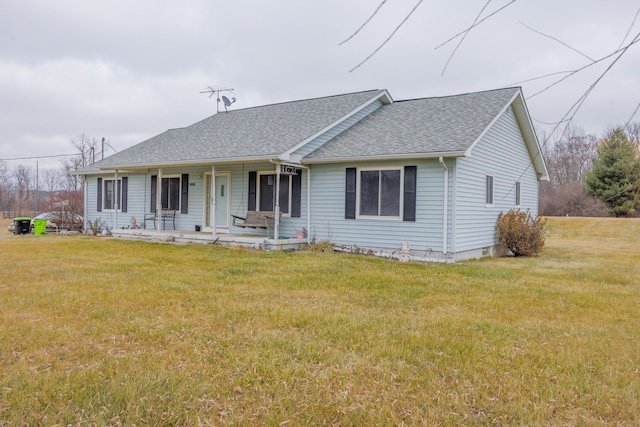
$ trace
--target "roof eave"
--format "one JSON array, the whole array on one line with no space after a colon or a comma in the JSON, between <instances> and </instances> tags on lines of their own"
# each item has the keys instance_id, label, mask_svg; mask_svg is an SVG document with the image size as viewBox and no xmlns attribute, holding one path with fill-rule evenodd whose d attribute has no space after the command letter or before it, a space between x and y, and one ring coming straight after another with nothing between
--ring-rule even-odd
<instances>
[{"instance_id":1,"label":"roof eave","mask_svg":"<svg viewBox=\"0 0 640 427\"><path fill-rule=\"evenodd\" d=\"M128 170L132 171L139 170L146 170L156 168L163 168L202 166L209 166L217 164L268 162L271 160L277 160L280 156L276 154L265 156L251 156L208 159L200 159L180 161L173 163L159 162L155 162L140 164L123 164L106 165L102 167L98 166L99 170L83 171L77 171L73 174L80 175L94 175L117 170Z\"/></svg>"},{"instance_id":2,"label":"roof eave","mask_svg":"<svg viewBox=\"0 0 640 427\"><path fill-rule=\"evenodd\" d=\"M444 151L442 152L418 153L404 153L381 155L330 157L320 158L302 159L302 164L324 164L337 163L354 162L375 161L398 160L429 159L436 159L440 157L452 158L453 157L461 157L465 156L465 151Z\"/></svg>"}]
</instances>

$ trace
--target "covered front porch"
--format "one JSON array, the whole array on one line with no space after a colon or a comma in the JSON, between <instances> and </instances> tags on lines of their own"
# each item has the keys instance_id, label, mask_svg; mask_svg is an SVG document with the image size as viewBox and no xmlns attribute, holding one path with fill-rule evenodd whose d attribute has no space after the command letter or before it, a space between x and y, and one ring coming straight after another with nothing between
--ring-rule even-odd
<instances>
[{"instance_id":1,"label":"covered front porch","mask_svg":"<svg viewBox=\"0 0 640 427\"><path fill-rule=\"evenodd\" d=\"M298 250L303 249L308 246L308 239L292 237L281 236L278 240L263 234L230 234L228 233L214 234L210 232L202 232L178 230L166 230L160 231L152 229L112 229L112 235L118 238L135 239L160 242L203 244L218 244L233 247L241 247L266 250Z\"/></svg>"},{"instance_id":2,"label":"covered front porch","mask_svg":"<svg viewBox=\"0 0 640 427\"><path fill-rule=\"evenodd\" d=\"M268 241L271 248L288 247L290 243L273 243L293 241L295 246L307 240L299 238L302 232L305 238L310 226L310 191L309 170L303 166L297 168L273 162L249 163L183 166L107 171L89 179L85 188L85 227L90 222L97 222L107 227L116 235L158 240L171 239L199 242L239 242L244 246L256 247ZM273 220L260 223L249 221L250 216L269 215ZM89 192L88 188L98 188L95 193Z\"/></svg>"}]
</instances>

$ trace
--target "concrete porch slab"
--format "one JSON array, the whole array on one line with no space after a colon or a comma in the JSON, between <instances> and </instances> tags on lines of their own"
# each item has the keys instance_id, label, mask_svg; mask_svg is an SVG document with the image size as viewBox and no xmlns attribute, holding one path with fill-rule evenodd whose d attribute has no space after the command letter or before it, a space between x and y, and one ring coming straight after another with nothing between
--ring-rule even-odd
<instances>
[{"instance_id":1,"label":"concrete porch slab","mask_svg":"<svg viewBox=\"0 0 640 427\"><path fill-rule=\"evenodd\" d=\"M222 233L214 235L209 232L202 232L175 230L167 230L159 232L155 230L141 229L116 229L111 231L114 237L161 242L190 243L197 244L218 244L239 247L245 247L264 250L297 250L304 249L308 244L307 238L299 239L295 238L273 239L265 235L255 234L238 234Z\"/></svg>"}]
</instances>

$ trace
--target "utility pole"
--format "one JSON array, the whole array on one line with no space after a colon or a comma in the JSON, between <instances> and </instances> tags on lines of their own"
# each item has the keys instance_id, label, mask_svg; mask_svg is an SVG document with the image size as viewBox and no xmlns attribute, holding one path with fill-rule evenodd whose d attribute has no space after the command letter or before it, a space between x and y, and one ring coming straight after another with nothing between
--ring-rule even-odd
<instances>
[{"instance_id":1,"label":"utility pole","mask_svg":"<svg viewBox=\"0 0 640 427\"><path fill-rule=\"evenodd\" d=\"M40 209L40 200L39 181L39 163L40 162L36 161L36 205L35 209L38 213Z\"/></svg>"}]
</instances>

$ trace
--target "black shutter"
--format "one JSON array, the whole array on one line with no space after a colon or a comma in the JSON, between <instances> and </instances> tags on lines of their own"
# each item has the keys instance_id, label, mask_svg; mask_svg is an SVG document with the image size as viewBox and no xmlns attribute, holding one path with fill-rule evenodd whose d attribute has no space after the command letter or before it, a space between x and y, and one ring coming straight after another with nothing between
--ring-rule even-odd
<instances>
[{"instance_id":1,"label":"black shutter","mask_svg":"<svg viewBox=\"0 0 640 427\"><path fill-rule=\"evenodd\" d=\"M405 166L404 171L404 198L403 221L416 221L416 190L417 170L417 166Z\"/></svg>"},{"instance_id":2,"label":"black shutter","mask_svg":"<svg viewBox=\"0 0 640 427\"><path fill-rule=\"evenodd\" d=\"M187 214L188 212L188 197L189 179L189 175L187 174L182 174L181 203L181 213L183 214Z\"/></svg>"},{"instance_id":3,"label":"black shutter","mask_svg":"<svg viewBox=\"0 0 640 427\"><path fill-rule=\"evenodd\" d=\"M249 172L248 195L248 211L256 211L256 186L257 172L253 171Z\"/></svg>"},{"instance_id":4,"label":"black shutter","mask_svg":"<svg viewBox=\"0 0 640 427\"><path fill-rule=\"evenodd\" d=\"M345 219L356 219L356 168L346 168L346 180L345 203Z\"/></svg>"},{"instance_id":5,"label":"black shutter","mask_svg":"<svg viewBox=\"0 0 640 427\"><path fill-rule=\"evenodd\" d=\"M297 174L291 176L292 182L292 187L291 202L290 213L291 217L299 218L301 215L301 191L302 181L301 177L302 173L302 170L296 169Z\"/></svg>"},{"instance_id":6,"label":"black shutter","mask_svg":"<svg viewBox=\"0 0 640 427\"><path fill-rule=\"evenodd\" d=\"M102 210L102 190L103 192L102 185L102 178L97 178L97 212L101 212Z\"/></svg>"},{"instance_id":7,"label":"black shutter","mask_svg":"<svg viewBox=\"0 0 640 427\"><path fill-rule=\"evenodd\" d=\"M156 212L157 192L157 175L153 175L152 177L151 175L151 183L150 204L150 212L152 213Z\"/></svg>"},{"instance_id":8,"label":"black shutter","mask_svg":"<svg viewBox=\"0 0 640 427\"><path fill-rule=\"evenodd\" d=\"M122 177L121 182L121 190L122 194L121 199L121 212L125 213L127 212L127 208L128 190L128 177Z\"/></svg>"}]
</instances>

